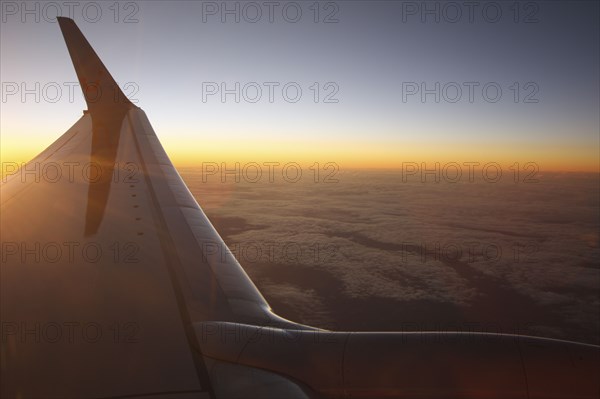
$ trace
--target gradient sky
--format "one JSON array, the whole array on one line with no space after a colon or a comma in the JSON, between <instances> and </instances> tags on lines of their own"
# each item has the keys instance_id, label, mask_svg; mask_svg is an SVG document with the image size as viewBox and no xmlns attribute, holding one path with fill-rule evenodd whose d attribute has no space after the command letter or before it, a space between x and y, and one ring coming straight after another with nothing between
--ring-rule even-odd
<instances>
[{"instance_id":1,"label":"gradient sky","mask_svg":"<svg viewBox=\"0 0 600 399\"><path fill-rule=\"evenodd\" d=\"M263 15L256 24L246 20L255 16L255 10L244 2L145 1L120 3L117 17L112 2L77 2L72 16L120 85L131 82L125 92L144 109L175 165L196 165L202 162L264 161L337 162L343 167L398 167L403 162L492 161L504 164L537 162L542 170L599 170L599 6L597 1L475 2L472 20L463 2L456 2L463 14L458 22L452 22L457 10L441 2L366 1L319 2L318 23L314 22L315 1L281 2L274 7L273 22L269 22L268 5L258 0ZM70 101L68 85L77 79L55 18L56 10L40 2L2 2L1 43L1 162L25 162L49 145L75 122L86 105L77 87ZM421 84L478 82L471 104L465 85L459 102L435 101L430 94L423 104L419 94L403 99L403 82ZM255 81L263 87L263 96L257 103L235 102L230 94L224 104L217 95L202 99L204 82L226 83L229 88ZM285 102L280 87L294 81L304 90L298 103ZM493 81L504 91L498 103L484 101L481 87ZM328 81L338 86L337 103L323 103ZM239 3L240 23L235 23L235 15L225 15L226 23L221 22L221 8L234 9ZM21 99L22 84L31 89L39 82L39 103L32 93ZM266 82L278 82L273 103L268 102ZM319 82L321 99L315 104L310 86ZM422 15L423 8L440 9L440 22L431 14ZM283 17L294 18L297 4L303 13L296 24ZM511 85L520 83L520 99L516 103ZM522 101L536 87L535 104ZM69 16L69 9L60 1L61 15ZM331 12L338 22L322 22ZM54 101L56 85L61 87L61 96ZM503 14L492 23L498 6ZM125 23L126 16L131 15L137 22ZM217 7L217 15L202 12ZM14 95L8 92L16 86L20 92ZM37 11L22 15L26 8Z\"/></svg>"}]
</instances>

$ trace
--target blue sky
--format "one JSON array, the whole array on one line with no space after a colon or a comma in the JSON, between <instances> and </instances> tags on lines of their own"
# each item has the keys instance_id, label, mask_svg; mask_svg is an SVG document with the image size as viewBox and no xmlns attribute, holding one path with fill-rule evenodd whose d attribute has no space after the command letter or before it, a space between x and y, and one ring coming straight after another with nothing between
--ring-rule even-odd
<instances>
[{"instance_id":1,"label":"blue sky","mask_svg":"<svg viewBox=\"0 0 600 399\"><path fill-rule=\"evenodd\" d=\"M245 2L146 1L142 2L75 2L71 14L118 82L128 87L124 91L145 110L172 159L190 161L208 156L205 148L244 155L277 158L284 154L323 161L325 156L351 164L372 157L393 161L394 156L435 159L443 154L446 159L488 159L536 161L597 170L599 138L599 7L594 1L475 2L472 9L459 2L349 1ZM66 3L2 2L1 45L2 114L1 131L3 159L31 156L43 149L74 122L86 105L77 87L72 100L68 98L69 85L77 80L54 15L70 16ZM201 95L209 87L234 89L239 82L239 104L233 95ZM405 94L409 88L434 88L438 82L440 102L435 102L435 95ZM39 93L39 103L33 93L22 97L23 86ZM263 93L259 101L251 102L257 85ZM503 91L497 103L490 101L498 87ZM292 102L297 86L303 91L297 102ZM269 83L273 88L273 103L268 100ZM473 86L473 102L469 101L468 84ZM57 85L63 92L54 102ZM463 94L456 100L459 86Z\"/></svg>"}]
</instances>

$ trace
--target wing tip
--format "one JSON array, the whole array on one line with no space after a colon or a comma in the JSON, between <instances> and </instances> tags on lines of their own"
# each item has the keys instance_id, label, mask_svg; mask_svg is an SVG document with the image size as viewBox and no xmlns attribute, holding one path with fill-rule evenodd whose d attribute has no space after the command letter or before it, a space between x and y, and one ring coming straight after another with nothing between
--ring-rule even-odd
<instances>
[{"instance_id":1,"label":"wing tip","mask_svg":"<svg viewBox=\"0 0 600 399\"><path fill-rule=\"evenodd\" d=\"M64 30L67 24L69 24L76 25L74 20L70 18L61 16L57 16L56 18L59 25L64 34Z\"/></svg>"},{"instance_id":2,"label":"wing tip","mask_svg":"<svg viewBox=\"0 0 600 399\"><path fill-rule=\"evenodd\" d=\"M73 19L66 17L56 17L65 41L85 98L89 109L94 114L94 110L101 108L116 108L129 109L134 107L134 106L120 88L89 42L87 40ZM110 95L106 93L115 93Z\"/></svg>"}]
</instances>

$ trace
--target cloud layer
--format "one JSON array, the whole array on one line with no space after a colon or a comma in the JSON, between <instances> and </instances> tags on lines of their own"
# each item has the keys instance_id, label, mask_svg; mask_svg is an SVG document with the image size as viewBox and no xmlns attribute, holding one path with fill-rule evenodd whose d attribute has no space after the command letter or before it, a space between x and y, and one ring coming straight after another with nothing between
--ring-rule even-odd
<instances>
[{"instance_id":1,"label":"cloud layer","mask_svg":"<svg viewBox=\"0 0 600 399\"><path fill-rule=\"evenodd\" d=\"M598 343L600 272L598 176L585 174L546 174L538 176L540 182L528 184L505 181L490 183L483 181L448 183L403 182L397 171L340 171L338 183L330 184L305 180L298 182L202 182L200 169L183 169L182 175L194 195L243 266L277 312L290 319L322 327L364 330L449 329L474 329L535 334Z\"/></svg>"}]
</instances>

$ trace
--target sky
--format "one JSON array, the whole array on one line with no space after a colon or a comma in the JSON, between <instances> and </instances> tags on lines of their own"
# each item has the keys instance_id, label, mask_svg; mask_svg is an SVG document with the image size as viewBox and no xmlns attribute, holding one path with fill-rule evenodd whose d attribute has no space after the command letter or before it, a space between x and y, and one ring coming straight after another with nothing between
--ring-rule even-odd
<instances>
[{"instance_id":1,"label":"sky","mask_svg":"<svg viewBox=\"0 0 600 399\"><path fill-rule=\"evenodd\" d=\"M195 166L205 162L250 162L293 161L306 164L334 162L345 168L400 168L404 162L496 162L503 165L532 162L549 171L599 171L600 124L599 119L599 3L595 1L474 2L352 1L243 2L227 1L21 2L1 1L0 78L2 85L0 140L2 162L24 162L34 157L74 124L86 106L55 16L72 16L125 93L146 112L156 132L175 165Z\"/></svg>"}]
</instances>

